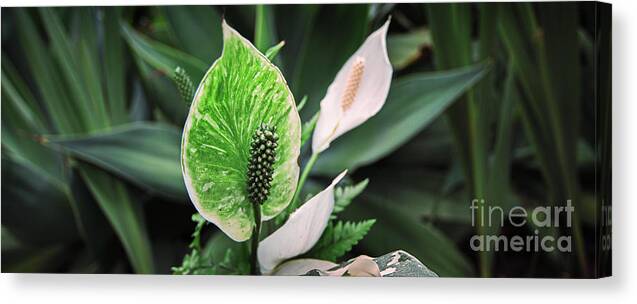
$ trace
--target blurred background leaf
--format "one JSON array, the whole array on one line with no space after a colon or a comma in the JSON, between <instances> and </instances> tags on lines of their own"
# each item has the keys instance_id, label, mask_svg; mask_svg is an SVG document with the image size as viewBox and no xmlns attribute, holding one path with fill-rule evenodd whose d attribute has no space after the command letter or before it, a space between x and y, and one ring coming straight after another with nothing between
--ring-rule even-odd
<instances>
[{"instance_id":1,"label":"blurred background leaf","mask_svg":"<svg viewBox=\"0 0 637 304\"><path fill-rule=\"evenodd\" d=\"M182 176L179 161L180 134L176 128L162 124L136 123L122 126L105 133L97 134L86 137L51 137L46 139L53 146L59 146L71 155L86 162L90 163L152 191L171 196L176 199L183 198L187 195Z\"/></svg>"},{"instance_id":2,"label":"blurred background leaf","mask_svg":"<svg viewBox=\"0 0 637 304\"><path fill-rule=\"evenodd\" d=\"M408 66L418 60L422 55L424 49L432 46L432 41L430 32L425 28L419 28L406 33L390 35L387 39L387 46L389 58L395 70L400 70Z\"/></svg>"}]
</instances>

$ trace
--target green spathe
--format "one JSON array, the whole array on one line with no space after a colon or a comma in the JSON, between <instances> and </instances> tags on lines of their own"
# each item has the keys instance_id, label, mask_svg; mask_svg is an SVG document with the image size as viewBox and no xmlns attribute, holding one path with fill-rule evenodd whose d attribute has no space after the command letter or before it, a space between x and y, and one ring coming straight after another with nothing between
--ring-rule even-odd
<instances>
[{"instance_id":1,"label":"green spathe","mask_svg":"<svg viewBox=\"0 0 637 304\"><path fill-rule=\"evenodd\" d=\"M247 40L223 21L222 25L224 37L224 48L221 56L206 73L195 94L184 129L181 152L183 177L191 200L201 215L214 224L235 241L244 241L250 238L254 224L254 214L248 194L247 185L251 140L255 131L263 123L273 126L279 138L273 166L272 182L268 197L261 206L262 220L268 220L280 213L290 202L295 191L299 174L298 159L300 148L301 123L293 97L279 69L275 66Z\"/></svg>"}]
</instances>

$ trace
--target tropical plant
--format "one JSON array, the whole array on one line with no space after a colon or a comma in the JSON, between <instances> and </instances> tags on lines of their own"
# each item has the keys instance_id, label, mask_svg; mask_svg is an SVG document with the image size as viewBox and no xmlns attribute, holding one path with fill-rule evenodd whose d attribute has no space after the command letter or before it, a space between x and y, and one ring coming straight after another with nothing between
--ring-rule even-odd
<instances>
[{"instance_id":1,"label":"tropical plant","mask_svg":"<svg viewBox=\"0 0 637 304\"><path fill-rule=\"evenodd\" d=\"M264 251L261 261L275 268L289 262L298 274L299 260L323 261L307 274L375 274L374 263L381 275L436 274L441 276L590 275L594 262L588 237L595 224L589 220L595 209L594 169L599 157L593 128L584 122L597 116L593 80L579 75L593 74L605 51L594 38L600 33L592 4L459 4L391 4L43 8L2 8L2 267L5 272L115 272L209 274L245 274L254 270L252 242L236 242L253 237L255 209L244 209L243 229L207 224L210 218L229 218L218 211L220 196L195 205L203 213L196 214L181 172L181 139L198 83L217 86L228 79L204 76L224 49L223 20L256 46L241 62L256 60L271 70L269 82L285 96L271 110L288 119L242 123L240 158L216 158L215 162L229 167L226 186L246 186L247 180L230 174L233 169L247 168L254 131L291 130L267 139L284 147L288 167L274 162L272 190L282 195L264 197L261 242L286 227L314 199L323 201L327 189L334 202L307 248L276 258ZM515 256L465 251L468 235L492 233L489 227L472 228L468 203L476 196L504 205L517 201L530 208L538 204L573 199L579 211L572 230L578 257L558 253ZM348 119L345 114L356 106L335 95L338 86L357 87L350 72L373 67L371 60L356 52L374 31L384 28L392 75L378 84L377 101L364 118ZM404 265L392 274L387 265L397 257ZM339 185L331 183L344 169L349 171ZM605 82L598 87L603 97L611 93ZM541 234L559 234L565 231L541 230ZM247 117L262 119L261 112L250 113ZM551 270L538 270L537 265L548 265ZM240 78L241 88L251 84ZM333 133L335 125L347 127ZM265 189L256 187L256 198ZM218 94L241 94L235 90ZM216 146L226 152L231 146ZM287 181L273 178L288 175ZM224 176L221 169L213 177Z\"/></svg>"}]
</instances>

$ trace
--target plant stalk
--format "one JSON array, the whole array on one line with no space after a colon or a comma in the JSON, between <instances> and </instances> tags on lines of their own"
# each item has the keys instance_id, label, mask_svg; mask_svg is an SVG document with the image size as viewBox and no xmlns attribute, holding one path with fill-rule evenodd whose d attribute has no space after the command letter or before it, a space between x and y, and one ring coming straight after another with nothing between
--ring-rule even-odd
<instances>
[{"instance_id":1,"label":"plant stalk","mask_svg":"<svg viewBox=\"0 0 637 304\"><path fill-rule=\"evenodd\" d=\"M252 202L253 209L254 213L255 225L251 240L251 269L250 271L251 275L259 275L260 273L258 265L258 260L257 255L259 242L260 238L261 224L261 212L260 203Z\"/></svg>"},{"instance_id":2,"label":"plant stalk","mask_svg":"<svg viewBox=\"0 0 637 304\"><path fill-rule=\"evenodd\" d=\"M318 153L313 153L305 166L300 178L294 195L291 204L296 204L297 201L301 193L301 191L308 176L317 159L320 152Z\"/></svg>"},{"instance_id":3,"label":"plant stalk","mask_svg":"<svg viewBox=\"0 0 637 304\"><path fill-rule=\"evenodd\" d=\"M264 5L256 5L255 20L255 45L258 50L262 52L265 52L269 46L268 35L266 32L267 30L267 18L266 9Z\"/></svg>"}]
</instances>

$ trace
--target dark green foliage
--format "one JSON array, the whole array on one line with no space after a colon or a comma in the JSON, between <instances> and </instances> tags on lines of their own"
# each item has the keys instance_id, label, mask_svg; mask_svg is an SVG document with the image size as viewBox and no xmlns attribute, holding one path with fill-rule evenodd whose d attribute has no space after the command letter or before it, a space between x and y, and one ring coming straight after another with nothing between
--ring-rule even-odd
<instances>
[{"instance_id":1,"label":"dark green foliage","mask_svg":"<svg viewBox=\"0 0 637 304\"><path fill-rule=\"evenodd\" d=\"M194 231L192 234L192 240L188 247L191 249L191 253L184 256L181 266L172 268L173 274L191 274L202 268L201 264L207 261L202 261L201 254L202 249L201 246L201 235L202 229L207 222L203 217L198 214L193 214L192 221L196 223Z\"/></svg>"},{"instance_id":2,"label":"dark green foliage","mask_svg":"<svg viewBox=\"0 0 637 304\"><path fill-rule=\"evenodd\" d=\"M213 239L208 246L202 247L201 235L203 229L208 222L198 214L194 214L191 220L197 224L192 235L192 240L189 246L191 252L184 256L181 266L176 267L172 267L173 274L188 275L218 275L223 274L232 275L247 274L249 265L243 254L244 250L236 247L229 247L222 244L220 239ZM221 250L223 254L219 255L217 250ZM216 250L216 247L223 247Z\"/></svg>"}]
</instances>

